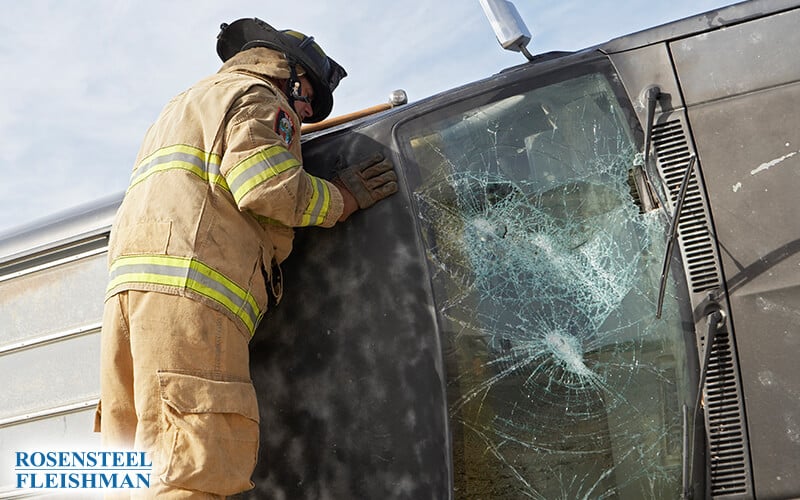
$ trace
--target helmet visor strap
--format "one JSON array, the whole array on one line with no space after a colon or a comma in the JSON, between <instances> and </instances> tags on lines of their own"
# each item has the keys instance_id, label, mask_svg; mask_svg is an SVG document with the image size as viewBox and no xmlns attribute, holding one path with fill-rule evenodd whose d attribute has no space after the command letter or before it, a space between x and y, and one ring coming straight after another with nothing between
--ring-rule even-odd
<instances>
[{"instance_id":1,"label":"helmet visor strap","mask_svg":"<svg viewBox=\"0 0 800 500\"><path fill-rule=\"evenodd\" d=\"M289 64L290 70L290 77L287 83L287 96L290 106L294 107L295 101L305 102L311 105L310 99L306 96L300 93L301 87L301 83L297 74L296 67L296 61L287 54L283 54Z\"/></svg>"},{"instance_id":2,"label":"helmet visor strap","mask_svg":"<svg viewBox=\"0 0 800 500\"><path fill-rule=\"evenodd\" d=\"M292 87L291 98L295 101L299 101L311 104L311 100L307 96L300 94L301 83L299 81L295 81Z\"/></svg>"},{"instance_id":3,"label":"helmet visor strap","mask_svg":"<svg viewBox=\"0 0 800 500\"><path fill-rule=\"evenodd\" d=\"M296 95L299 95L299 89L300 85L299 78L296 71L296 62L288 54L284 54L284 56L289 65L290 72L290 76L286 83L287 88L286 89L287 98L291 107L294 108L294 103L296 99Z\"/></svg>"}]
</instances>

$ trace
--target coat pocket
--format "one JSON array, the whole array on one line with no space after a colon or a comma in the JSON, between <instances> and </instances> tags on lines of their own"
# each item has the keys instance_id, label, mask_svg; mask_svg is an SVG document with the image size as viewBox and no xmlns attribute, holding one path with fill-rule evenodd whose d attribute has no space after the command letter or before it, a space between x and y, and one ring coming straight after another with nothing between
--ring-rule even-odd
<instances>
[{"instance_id":1,"label":"coat pocket","mask_svg":"<svg viewBox=\"0 0 800 500\"><path fill-rule=\"evenodd\" d=\"M172 231L172 221L141 221L126 227L120 227L117 231L116 238L121 241L121 253L125 255L148 254L156 254L160 255L167 254Z\"/></svg>"},{"instance_id":2,"label":"coat pocket","mask_svg":"<svg viewBox=\"0 0 800 500\"><path fill-rule=\"evenodd\" d=\"M230 495L251 489L254 485L250 479L257 460L259 439L258 406L254 387L251 382L220 381L182 373L162 371L158 373L162 406L166 422L165 438L154 452L156 471L165 483L182 488L202 491L220 495Z\"/></svg>"}]
</instances>

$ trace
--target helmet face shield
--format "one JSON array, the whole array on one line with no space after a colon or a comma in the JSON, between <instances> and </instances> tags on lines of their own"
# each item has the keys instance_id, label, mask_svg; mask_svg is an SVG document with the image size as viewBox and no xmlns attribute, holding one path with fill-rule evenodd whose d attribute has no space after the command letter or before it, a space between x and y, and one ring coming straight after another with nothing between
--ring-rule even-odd
<instances>
[{"instance_id":1,"label":"helmet face shield","mask_svg":"<svg viewBox=\"0 0 800 500\"><path fill-rule=\"evenodd\" d=\"M330 68L327 79L329 87L332 93L336 89L341 79L348 75L342 66L341 66L332 59L328 58L330 63Z\"/></svg>"},{"instance_id":2,"label":"helmet face shield","mask_svg":"<svg viewBox=\"0 0 800 500\"><path fill-rule=\"evenodd\" d=\"M230 25L222 24L217 44L217 51L222 60L225 61L240 51L259 46L274 49L283 53L290 65L299 64L305 69L309 80L314 88L313 115L305 121L310 122L319 122L330 114L333 106L333 92L341 81L347 74L343 68L326 54L313 38L292 30L278 31L268 24L256 18L238 20Z\"/></svg>"},{"instance_id":3,"label":"helmet face shield","mask_svg":"<svg viewBox=\"0 0 800 500\"><path fill-rule=\"evenodd\" d=\"M294 50L287 51L287 56L294 57L296 62L303 66L309 74L309 79L314 87L315 97L313 108L314 112L313 116L306 121L315 122L322 120L330 113L333 103L332 94L340 82L347 74L343 67L330 58L314 40L314 38L292 30L285 30L281 32L286 37L287 45L294 46Z\"/></svg>"}]
</instances>

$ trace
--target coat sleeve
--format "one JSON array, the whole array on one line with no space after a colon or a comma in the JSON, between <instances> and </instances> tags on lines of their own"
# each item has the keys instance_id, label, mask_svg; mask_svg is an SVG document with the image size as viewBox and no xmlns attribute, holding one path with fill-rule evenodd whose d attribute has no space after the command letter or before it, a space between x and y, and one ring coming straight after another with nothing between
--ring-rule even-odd
<instances>
[{"instance_id":1,"label":"coat sleeve","mask_svg":"<svg viewBox=\"0 0 800 500\"><path fill-rule=\"evenodd\" d=\"M310 226L332 227L343 213L343 201L339 191L332 183L307 173L301 163L301 159L291 153L289 148L293 141L299 141L299 130L289 129L298 137L287 137L286 129L281 136L280 120L287 117L290 112L279 107L286 102L279 98L267 87L253 86L232 105L225 133L225 151L220 169L240 210L247 211L291 227Z\"/></svg>"}]
</instances>

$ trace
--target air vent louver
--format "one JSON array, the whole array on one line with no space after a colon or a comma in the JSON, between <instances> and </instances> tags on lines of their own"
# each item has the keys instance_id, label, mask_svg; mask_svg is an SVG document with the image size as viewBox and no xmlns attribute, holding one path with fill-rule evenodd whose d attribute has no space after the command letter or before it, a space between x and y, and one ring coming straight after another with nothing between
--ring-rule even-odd
<instances>
[{"instance_id":1,"label":"air vent louver","mask_svg":"<svg viewBox=\"0 0 800 500\"><path fill-rule=\"evenodd\" d=\"M710 490L714 498L752 498L752 486L743 407L735 346L727 330L722 330L715 337L705 388L705 411L709 434ZM722 285L710 220L701 179L696 174L690 180L678 226L681 253L694 305L700 303L708 291L721 289ZM660 175L665 180L673 208L685 172L691 157L691 152L681 120L675 119L656 125L653 129L653 141Z\"/></svg>"},{"instance_id":2,"label":"air vent louver","mask_svg":"<svg viewBox=\"0 0 800 500\"><path fill-rule=\"evenodd\" d=\"M706 386L706 412L709 425L709 443L712 495L717 496L739 495L748 493L748 481L749 469L747 461L743 428L743 415L738 396L738 380L728 333L724 332L715 338Z\"/></svg>"},{"instance_id":3,"label":"air vent louver","mask_svg":"<svg viewBox=\"0 0 800 500\"><path fill-rule=\"evenodd\" d=\"M689 183L683 208L678 227L680 240L683 244L685 263L687 267L689 283L693 293L699 293L720 287L719 273L714 257L713 243L704 209L703 199L697 178L693 176ZM675 202L684 173L689 164L691 154L680 121L672 121L657 125L653 128L653 141L661 173L669 188L671 201Z\"/></svg>"}]
</instances>

